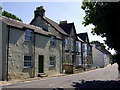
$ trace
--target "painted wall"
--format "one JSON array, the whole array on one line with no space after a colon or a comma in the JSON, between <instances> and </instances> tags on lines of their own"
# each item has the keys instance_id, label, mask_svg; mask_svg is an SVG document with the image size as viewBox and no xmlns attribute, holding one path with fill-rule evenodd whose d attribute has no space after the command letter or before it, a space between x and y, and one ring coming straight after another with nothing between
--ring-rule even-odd
<instances>
[{"instance_id":1,"label":"painted wall","mask_svg":"<svg viewBox=\"0 0 120 90\"><path fill-rule=\"evenodd\" d=\"M110 57L110 55L99 50L95 47L95 44L92 44L93 48L92 46L93 58L93 64L96 66L104 67L110 64L111 55Z\"/></svg>"},{"instance_id":2,"label":"painted wall","mask_svg":"<svg viewBox=\"0 0 120 90\"><path fill-rule=\"evenodd\" d=\"M1 35L2 33L1 37L2 36L1 40L2 38L2 48L1 59L1 63L0 64L3 64L1 65L2 67L2 68L1 72L2 70L0 80L5 80L6 78L6 76L7 72L6 74L7 66L6 68L7 56L7 45L8 39L7 34L8 36L8 30L7 25L3 22L1 20L1 23L2 27L1 25L2 29L1 28L2 32Z\"/></svg>"},{"instance_id":3,"label":"painted wall","mask_svg":"<svg viewBox=\"0 0 120 90\"><path fill-rule=\"evenodd\" d=\"M93 64L96 66L104 67L105 62L104 61L104 53L95 48L95 46L96 45L92 44L93 48L92 46L93 58Z\"/></svg>"},{"instance_id":4,"label":"painted wall","mask_svg":"<svg viewBox=\"0 0 120 90\"><path fill-rule=\"evenodd\" d=\"M0 28L0 82L2 79L2 30ZM2 22L0 20L0 27L2 27Z\"/></svg>"}]
</instances>

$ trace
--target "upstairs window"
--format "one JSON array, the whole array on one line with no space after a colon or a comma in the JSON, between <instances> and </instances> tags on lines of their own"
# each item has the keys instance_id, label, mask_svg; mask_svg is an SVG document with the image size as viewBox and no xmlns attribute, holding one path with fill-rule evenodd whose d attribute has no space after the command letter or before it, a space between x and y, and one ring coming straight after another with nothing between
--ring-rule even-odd
<instances>
[{"instance_id":1,"label":"upstairs window","mask_svg":"<svg viewBox=\"0 0 120 90\"><path fill-rule=\"evenodd\" d=\"M87 52L87 44L84 44L83 47L83 51L86 52Z\"/></svg>"},{"instance_id":2,"label":"upstairs window","mask_svg":"<svg viewBox=\"0 0 120 90\"><path fill-rule=\"evenodd\" d=\"M77 52L81 52L81 42L78 42L77 40L76 45L76 50Z\"/></svg>"},{"instance_id":3,"label":"upstairs window","mask_svg":"<svg viewBox=\"0 0 120 90\"><path fill-rule=\"evenodd\" d=\"M25 33L25 41L33 42L32 41L32 30L26 30Z\"/></svg>"},{"instance_id":4,"label":"upstairs window","mask_svg":"<svg viewBox=\"0 0 120 90\"><path fill-rule=\"evenodd\" d=\"M50 41L50 45L56 45L56 38L53 36L51 36Z\"/></svg>"},{"instance_id":5,"label":"upstairs window","mask_svg":"<svg viewBox=\"0 0 120 90\"><path fill-rule=\"evenodd\" d=\"M74 41L75 40L71 39L71 50L74 51Z\"/></svg>"},{"instance_id":6,"label":"upstairs window","mask_svg":"<svg viewBox=\"0 0 120 90\"><path fill-rule=\"evenodd\" d=\"M29 68L32 67L32 61L31 56L24 56L24 66L25 68Z\"/></svg>"},{"instance_id":7,"label":"upstairs window","mask_svg":"<svg viewBox=\"0 0 120 90\"><path fill-rule=\"evenodd\" d=\"M68 39L65 39L65 50L68 50Z\"/></svg>"},{"instance_id":8,"label":"upstairs window","mask_svg":"<svg viewBox=\"0 0 120 90\"><path fill-rule=\"evenodd\" d=\"M76 41L76 49L77 53L79 50L79 43L80 42Z\"/></svg>"}]
</instances>

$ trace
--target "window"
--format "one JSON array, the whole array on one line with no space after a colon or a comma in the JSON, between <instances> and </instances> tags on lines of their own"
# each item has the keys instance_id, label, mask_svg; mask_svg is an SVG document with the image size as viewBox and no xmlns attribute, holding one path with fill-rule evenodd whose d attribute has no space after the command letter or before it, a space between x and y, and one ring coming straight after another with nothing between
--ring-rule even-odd
<instances>
[{"instance_id":1,"label":"window","mask_svg":"<svg viewBox=\"0 0 120 90\"><path fill-rule=\"evenodd\" d=\"M87 44L84 44L83 47L83 51L86 52L87 52Z\"/></svg>"},{"instance_id":2,"label":"window","mask_svg":"<svg viewBox=\"0 0 120 90\"><path fill-rule=\"evenodd\" d=\"M32 67L32 63L31 56L24 56L24 67L29 67L27 68Z\"/></svg>"},{"instance_id":3,"label":"window","mask_svg":"<svg viewBox=\"0 0 120 90\"><path fill-rule=\"evenodd\" d=\"M68 50L68 39L65 39L65 50Z\"/></svg>"},{"instance_id":4,"label":"window","mask_svg":"<svg viewBox=\"0 0 120 90\"><path fill-rule=\"evenodd\" d=\"M56 45L56 40L54 36L51 36L50 41L50 45Z\"/></svg>"},{"instance_id":5,"label":"window","mask_svg":"<svg viewBox=\"0 0 120 90\"><path fill-rule=\"evenodd\" d=\"M76 50L77 52L81 52L81 42L78 42L77 40L76 45Z\"/></svg>"},{"instance_id":6,"label":"window","mask_svg":"<svg viewBox=\"0 0 120 90\"><path fill-rule=\"evenodd\" d=\"M30 41L31 43L32 39L32 30L26 30L25 33L25 41Z\"/></svg>"},{"instance_id":7,"label":"window","mask_svg":"<svg viewBox=\"0 0 120 90\"><path fill-rule=\"evenodd\" d=\"M50 67L55 67L55 56L51 56L50 59Z\"/></svg>"},{"instance_id":8,"label":"window","mask_svg":"<svg viewBox=\"0 0 120 90\"><path fill-rule=\"evenodd\" d=\"M73 52L74 48L74 42L72 38L71 40L71 49Z\"/></svg>"},{"instance_id":9,"label":"window","mask_svg":"<svg viewBox=\"0 0 120 90\"><path fill-rule=\"evenodd\" d=\"M81 52L81 42L80 41L78 46L79 48L79 52Z\"/></svg>"}]
</instances>

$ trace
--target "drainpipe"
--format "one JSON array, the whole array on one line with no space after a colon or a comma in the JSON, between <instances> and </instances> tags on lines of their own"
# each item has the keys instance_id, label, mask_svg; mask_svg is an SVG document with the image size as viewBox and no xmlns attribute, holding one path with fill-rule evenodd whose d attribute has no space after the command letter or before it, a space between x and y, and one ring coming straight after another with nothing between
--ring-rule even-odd
<instances>
[{"instance_id":1,"label":"drainpipe","mask_svg":"<svg viewBox=\"0 0 120 90\"><path fill-rule=\"evenodd\" d=\"M34 74L34 78L35 76L35 32L34 34L34 42L33 40L34 44L34 68L33 66L34 70L33 72Z\"/></svg>"},{"instance_id":2,"label":"drainpipe","mask_svg":"<svg viewBox=\"0 0 120 90\"><path fill-rule=\"evenodd\" d=\"M83 43L82 41L81 44L81 63L83 66L83 45L82 47Z\"/></svg>"},{"instance_id":3,"label":"drainpipe","mask_svg":"<svg viewBox=\"0 0 120 90\"><path fill-rule=\"evenodd\" d=\"M7 70L6 73L7 71L6 76L7 78L6 79L8 82L8 66L9 54L9 43L10 31L10 27L8 27L8 33L7 37L8 35L7 46L7 63L6 61L7 67L6 66Z\"/></svg>"},{"instance_id":4,"label":"drainpipe","mask_svg":"<svg viewBox=\"0 0 120 90\"><path fill-rule=\"evenodd\" d=\"M61 73L63 73L63 59L65 59L63 58L63 55L66 54L63 52L63 46L65 45L63 44L64 40L62 39L62 70ZM63 54L64 53L64 54Z\"/></svg>"}]
</instances>

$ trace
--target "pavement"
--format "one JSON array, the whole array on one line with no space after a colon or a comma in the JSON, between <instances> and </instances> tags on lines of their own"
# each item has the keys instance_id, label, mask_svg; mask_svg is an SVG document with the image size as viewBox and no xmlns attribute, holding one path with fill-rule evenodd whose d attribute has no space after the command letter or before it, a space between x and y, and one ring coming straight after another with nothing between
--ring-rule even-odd
<instances>
[{"instance_id":1,"label":"pavement","mask_svg":"<svg viewBox=\"0 0 120 90\"><path fill-rule=\"evenodd\" d=\"M9 81L0 81L0 86L10 85L19 83L23 83L32 81L37 80L41 80L53 77L58 77L68 75L66 74L59 74L55 75L46 77L37 77L26 79L21 79L23 80L18 79Z\"/></svg>"},{"instance_id":2,"label":"pavement","mask_svg":"<svg viewBox=\"0 0 120 90\"><path fill-rule=\"evenodd\" d=\"M49 78L53 77L57 77L69 75L75 75L73 74L65 74L61 73L63 74L52 75L54 76L42 77L37 77L26 79L21 79L23 80L18 79L9 81L0 81L0 86L2 86L14 84L20 83L29 82L35 80L40 80ZM82 73L94 70L98 69L100 68L95 68L97 69L93 69L84 71L78 73L74 73L77 74ZM106 66L107 67L110 65Z\"/></svg>"},{"instance_id":3,"label":"pavement","mask_svg":"<svg viewBox=\"0 0 120 90\"><path fill-rule=\"evenodd\" d=\"M38 78L32 78L27 80L15 81L10 81L8 85L4 83L3 86L3 88L18 88L20 89L18 90L22 90L19 88L100 88L100 87L105 88L113 88L114 85L114 88L118 88L119 85L120 87L120 79L116 78L118 77L117 64L112 64L114 65L110 65L104 68L100 68L98 69L85 72L81 73L74 74L68 75L63 74L54 76L55 77L48 77L42 78L36 77Z\"/></svg>"}]
</instances>

